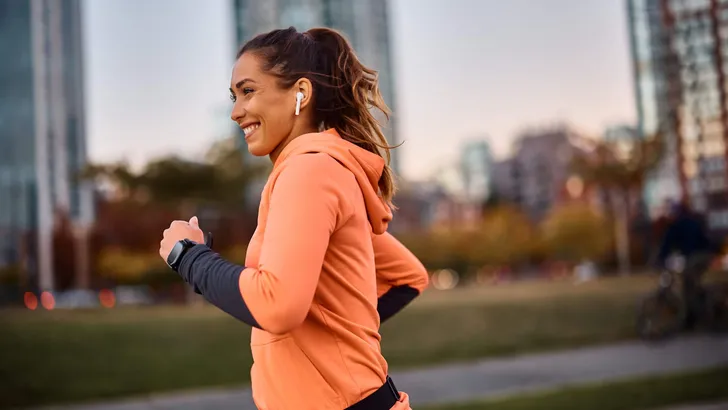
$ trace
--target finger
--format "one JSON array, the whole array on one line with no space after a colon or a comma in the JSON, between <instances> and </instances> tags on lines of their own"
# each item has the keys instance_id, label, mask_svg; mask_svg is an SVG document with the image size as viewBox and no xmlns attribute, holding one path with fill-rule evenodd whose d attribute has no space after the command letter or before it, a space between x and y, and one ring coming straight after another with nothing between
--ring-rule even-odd
<instances>
[{"instance_id":1,"label":"finger","mask_svg":"<svg viewBox=\"0 0 728 410\"><path fill-rule=\"evenodd\" d=\"M190 224L186 221L176 220L172 222L170 226L171 227L183 225L183 226L187 226Z\"/></svg>"},{"instance_id":2,"label":"finger","mask_svg":"<svg viewBox=\"0 0 728 410\"><path fill-rule=\"evenodd\" d=\"M199 227L199 224L197 216L194 216L189 220L189 224L195 227Z\"/></svg>"}]
</instances>

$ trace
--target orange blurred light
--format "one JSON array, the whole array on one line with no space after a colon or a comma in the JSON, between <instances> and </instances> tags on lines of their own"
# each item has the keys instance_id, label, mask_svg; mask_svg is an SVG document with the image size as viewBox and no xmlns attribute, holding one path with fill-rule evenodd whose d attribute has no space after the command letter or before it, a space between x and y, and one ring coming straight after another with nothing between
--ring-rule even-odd
<instances>
[{"instance_id":1,"label":"orange blurred light","mask_svg":"<svg viewBox=\"0 0 728 410\"><path fill-rule=\"evenodd\" d=\"M33 310L37 309L38 305L38 300L35 294L31 292L25 292L24 297L24 301L25 305L29 310Z\"/></svg>"},{"instance_id":2,"label":"orange blurred light","mask_svg":"<svg viewBox=\"0 0 728 410\"><path fill-rule=\"evenodd\" d=\"M41 295L41 304L45 309L49 310L53 310L55 306L55 301L54 297L50 292L44 291Z\"/></svg>"},{"instance_id":3,"label":"orange blurred light","mask_svg":"<svg viewBox=\"0 0 728 410\"><path fill-rule=\"evenodd\" d=\"M568 192L572 198L577 198L581 196L584 192L584 181L577 176L572 176L568 178L566 184L566 188Z\"/></svg>"},{"instance_id":4,"label":"orange blurred light","mask_svg":"<svg viewBox=\"0 0 728 410\"><path fill-rule=\"evenodd\" d=\"M116 302L115 295L112 290L106 289L102 289L99 293L99 300L101 305L106 308L113 308Z\"/></svg>"},{"instance_id":5,"label":"orange blurred light","mask_svg":"<svg viewBox=\"0 0 728 410\"><path fill-rule=\"evenodd\" d=\"M457 272L453 270L449 269L443 269L435 272L431 275L431 282L434 287L439 290L450 290L454 288L457 284L459 280L459 276Z\"/></svg>"}]
</instances>

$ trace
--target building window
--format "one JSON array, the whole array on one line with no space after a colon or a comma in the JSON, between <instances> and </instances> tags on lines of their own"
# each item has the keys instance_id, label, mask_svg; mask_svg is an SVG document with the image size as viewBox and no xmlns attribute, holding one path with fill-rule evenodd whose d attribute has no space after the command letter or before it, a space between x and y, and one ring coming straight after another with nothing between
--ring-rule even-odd
<instances>
[{"instance_id":1,"label":"building window","mask_svg":"<svg viewBox=\"0 0 728 410\"><path fill-rule=\"evenodd\" d=\"M717 176L713 176L708 179L708 191L711 192L717 192L724 191L726 187L725 177L718 175Z\"/></svg>"}]
</instances>

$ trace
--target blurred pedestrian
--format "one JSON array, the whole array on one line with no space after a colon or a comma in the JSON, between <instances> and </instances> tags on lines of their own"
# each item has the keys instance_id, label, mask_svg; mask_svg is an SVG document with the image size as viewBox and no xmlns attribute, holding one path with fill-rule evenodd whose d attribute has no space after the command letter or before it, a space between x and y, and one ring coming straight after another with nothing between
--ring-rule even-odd
<instances>
[{"instance_id":1,"label":"blurred pedestrian","mask_svg":"<svg viewBox=\"0 0 728 410\"><path fill-rule=\"evenodd\" d=\"M695 328L701 307L702 290L701 283L701 278L709 268L715 255L704 218L700 215L694 212L684 203L676 203L671 206L667 224L658 256L658 262L661 268L665 268L668 256L676 250L684 259L682 290L686 309L684 326L687 331Z\"/></svg>"},{"instance_id":2,"label":"blurred pedestrian","mask_svg":"<svg viewBox=\"0 0 728 410\"><path fill-rule=\"evenodd\" d=\"M665 233L667 232L667 228L670 224L672 219L672 212L675 202L669 200L665 200L659 209L656 218L652 221L651 225L649 249L649 255L648 264L652 264L657 262Z\"/></svg>"},{"instance_id":3,"label":"blurred pedestrian","mask_svg":"<svg viewBox=\"0 0 728 410\"><path fill-rule=\"evenodd\" d=\"M394 178L387 163L390 148L370 108L389 113L379 91L376 72L362 65L347 41L336 31L319 27L302 33L291 27L256 36L241 49L233 69L230 89L233 106L231 117L244 132L249 152L257 156L269 156L274 165L261 197L257 229L248 246L245 267L230 263L206 246L196 219L173 222L164 234L159 254L191 285L212 304L253 327L251 341L254 364L251 370L253 398L258 408L272 410L410 409L408 394L396 390L380 347L379 324L401 310L428 285L427 272L415 256L386 231L391 218Z\"/></svg>"}]
</instances>

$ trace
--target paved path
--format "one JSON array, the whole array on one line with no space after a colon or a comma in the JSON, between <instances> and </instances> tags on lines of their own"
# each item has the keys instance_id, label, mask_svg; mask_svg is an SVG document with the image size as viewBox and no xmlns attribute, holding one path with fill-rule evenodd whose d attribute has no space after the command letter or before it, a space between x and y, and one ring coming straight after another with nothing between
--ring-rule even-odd
<instances>
[{"instance_id":1,"label":"paved path","mask_svg":"<svg viewBox=\"0 0 728 410\"><path fill-rule=\"evenodd\" d=\"M409 393L415 406L466 401L545 389L551 389L575 384L596 382L674 372L694 370L720 365L728 365L728 337L695 336L675 340L659 345L649 345L638 342L633 342L603 347L594 347L562 352L490 360L393 373L392 377L399 388ZM125 402L103 403L81 406L53 407L46 410L254 410L249 389L232 390L208 390L196 393L190 392L174 395L157 395Z\"/></svg>"},{"instance_id":2,"label":"paved path","mask_svg":"<svg viewBox=\"0 0 728 410\"><path fill-rule=\"evenodd\" d=\"M721 403L703 404L685 405L687 406L672 407L668 409L663 410L728 410L728 402L723 402Z\"/></svg>"}]
</instances>

